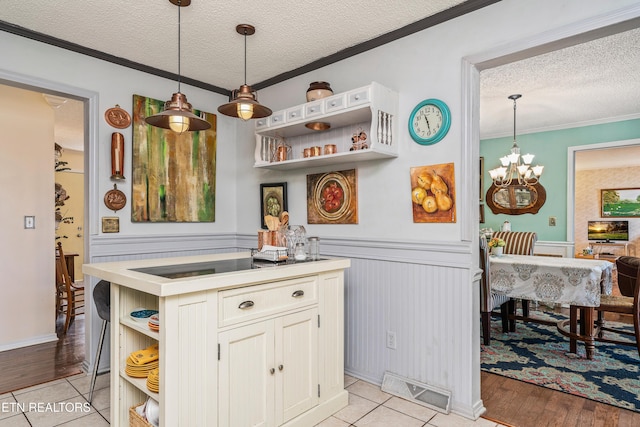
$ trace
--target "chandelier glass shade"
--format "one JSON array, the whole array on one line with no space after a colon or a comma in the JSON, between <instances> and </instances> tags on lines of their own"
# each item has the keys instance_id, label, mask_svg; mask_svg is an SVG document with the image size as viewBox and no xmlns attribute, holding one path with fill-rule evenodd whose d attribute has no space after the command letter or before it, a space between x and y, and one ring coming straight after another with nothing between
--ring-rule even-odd
<instances>
[{"instance_id":1,"label":"chandelier glass shade","mask_svg":"<svg viewBox=\"0 0 640 427\"><path fill-rule=\"evenodd\" d=\"M267 107L260 104L257 99L257 93L250 86L246 84L246 36L255 34L255 27L248 24L241 24L236 27L236 31L240 34L244 36L245 51L244 60L244 79L245 83L238 89L232 91L229 98L229 102L220 106L218 110L221 114L242 119L246 121L253 118L256 119L271 116L272 110Z\"/></svg>"},{"instance_id":2,"label":"chandelier glass shade","mask_svg":"<svg viewBox=\"0 0 640 427\"><path fill-rule=\"evenodd\" d=\"M197 131L209 129L211 124L193 113L192 105L187 101L186 96L180 92L180 82L181 78L180 63L180 26L181 18L180 13L181 7L189 6L192 0L168 0L173 4L178 6L178 92L172 94L172 98L165 102L163 111L154 115L145 118L145 122L149 125L165 129L169 129L179 134L189 131Z\"/></svg>"},{"instance_id":3,"label":"chandelier glass shade","mask_svg":"<svg viewBox=\"0 0 640 427\"><path fill-rule=\"evenodd\" d=\"M531 165L534 155L529 153L521 155L519 147L516 140L516 101L523 95L515 94L507 98L513 100L514 119L514 129L513 144L510 153L500 158L501 166L488 171L495 187L507 187L510 185L532 185L537 183L542 173L544 166L537 165L533 166Z\"/></svg>"}]
</instances>

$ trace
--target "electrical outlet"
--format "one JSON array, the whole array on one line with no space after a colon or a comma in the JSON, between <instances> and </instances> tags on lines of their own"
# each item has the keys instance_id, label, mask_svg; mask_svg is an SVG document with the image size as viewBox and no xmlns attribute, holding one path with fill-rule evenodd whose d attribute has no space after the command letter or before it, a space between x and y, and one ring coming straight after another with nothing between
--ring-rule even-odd
<instances>
[{"instance_id":1,"label":"electrical outlet","mask_svg":"<svg viewBox=\"0 0 640 427\"><path fill-rule=\"evenodd\" d=\"M387 331L386 344L387 348L391 349L395 349L397 348L396 339L396 333L392 331Z\"/></svg>"},{"instance_id":2,"label":"electrical outlet","mask_svg":"<svg viewBox=\"0 0 640 427\"><path fill-rule=\"evenodd\" d=\"M556 226L556 217L552 216L550 217L549 218L549 226Z\"/></svg>"}]
</instances>

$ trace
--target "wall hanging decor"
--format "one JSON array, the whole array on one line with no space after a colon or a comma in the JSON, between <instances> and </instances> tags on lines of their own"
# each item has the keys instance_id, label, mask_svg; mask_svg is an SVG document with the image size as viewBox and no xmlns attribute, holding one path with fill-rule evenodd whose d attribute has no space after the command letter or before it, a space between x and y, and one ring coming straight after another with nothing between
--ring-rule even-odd
<instances>
[{"instance_id":1,"label":"wall hanging decor","mask_svg":"<svg viewBox=\"0 0 640 427\"><path fill-rule=\"evenodd\" d=\"M412 167L410 172L411 184L411 197L414 223L426 223L430 222L441 223L456 223L456 217L455 182L454 167L453 163L432 165L416 167Z\"/></svg>"},{"instance_id":2,"label":"wall hanging decor","mask_svg":"<svg viewBox=\"0 0 640 427\"><path fill-rule=\"evenodd\" d=\"M266 216L280 217L283 212L287 211L287 185L286 181L281 183L268 183L260 185L261 203L261 225L262 229L268 229L265 219Z\"/></svg>"},{"instance_id":3,"label":"wall hanging decor","mask_svg":"<svg viewBox=\"0 0 640 427\"><path fill-rule=\"evenodd\" d=\"M640 188L623 188L619 189L601 189L601 217L640 217Z\"/></svg>"},{"instance_id":4,"label":"wall hanging decor","mask_svg":"<svg viewBox=\"0 0 640 427\"><path fill-rule=\"evenodd\" d=\"M119 233L119 217L102 217L102 233Z\"/></svg>"},{"instance_id":5,"label":"wall hanging decor","mask_svg":"<svg viewBox=\"0 0 640 427\"><path fill-rule=\"evenodd\" d=\"M133 102L132 203L131 209L133 222L215 222L216 154L217 135L216 128L216 115L194 110L194 114L201 115L212 126L206 130L179 134L175 132L146 124L145 117L163 110L164 102L134 94Z\"/></svg>"},{"instance_id":6,"label":"wall hanging decor","mask_svg":"<svg viewBox=\"0 0 640 427\"><path fill-rule=\"evenodd\" d=\"M341 171L307 175L307 223L312 224L358 224L357 193L357 178L355 169Z\"/></svg>"},{"instance_id":7,"label":"wall hanging decor","mask_svg":"<svg viewBox=\"0 0 640 427\"><path fill-rule=\"evenodd\" d=\"M117 132L112 133L111 146L111 180L121 180L125 179L123 174L124 164L124 137L122 133Z\"/></svg>"},{"instance_id":8,"label":"wall hanging decor","mask_svg":"<svg viewBox=\"0 0 640 427\"><path fill-rule=\"evenodd\" d=\"M108 109L105 112L105 121L112 127L120 129L124 129L128 127L131 123L131 118L128 112L120 107L117 103L116 106Z\"/></svg>"},{"instance_id":9,"label":"wall hanging decor","mask_svg":"<svg viewBox=\"0 0 640 427\"><path fill-rule=\"evenodd\" d=\"M107 207L115 212L122 209L126 204L126 195L121 191L117 189L117 184L114 184L114 188L110 190L105 194L104 198L104 202Z\"/></svg>"},{"instance_id":10,"label":"wall hanging decor","mask_svg":"<svg viewBox=\"0 0 640 427\"><path fill-rule=\"evenodd\" d=\"M451 115L447 104L440 100L436 99L426 99L415 106L410 115L408 125L410 135L415 142L421 145L431 145L436 143L443 139L449 131L451 123Z\"/></svg>"}]
</instances>

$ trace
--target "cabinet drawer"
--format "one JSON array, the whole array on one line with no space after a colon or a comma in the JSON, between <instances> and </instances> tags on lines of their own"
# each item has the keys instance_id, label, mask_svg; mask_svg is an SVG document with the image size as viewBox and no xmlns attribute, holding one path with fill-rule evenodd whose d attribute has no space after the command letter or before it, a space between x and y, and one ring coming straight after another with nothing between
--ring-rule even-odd
<instances>
[{"instance_id":1,"label":"cabinet drawer","mask_svg":"<svg viewBox=\"0 0 640 427\"><path fill-rule=\"evenodd\" d=\"M348 106L353 106L369 102L370 100L370 89L369 87L357 90L348 93L347 98Z\"/></svg>"},{"instance_id":2,"label":"cabinet drawer","mask_svg":"<svg viewBox=\"0 0 640 427\"><path fill-rule=\"evenodd\" d=\"M255 128L257 129L261 129L265 128L269 126L269 117L265 117L263 118L257 119L255 123Z\"/></svg>"},{"instance_id":3,"label":"cabinet drawer","mask_svg":"<svg viewBox=\"0 0 640 427\"><path fill-rule=\"evenodd\" d=\"M324 111L322 107L323 105L322 101L317 101L315 102L306 104L305 109L305 117L307 118L316 116L322 114Z\"/></svg>"},{"instance_id":4,"label":"cabinet drawer","mask_svg":"<svg viewBox=\"0 0 640 427\"><path fill-rule=\"evenodd\" d=\"M286 111L286 113L287 123L296 121L301 119L304 118L304 106L299 106L294 108L293 108Z\"/></svg>"},{"instance_id":5,"label":"cabinet drawer","mask_svg":"<svg viewBox=\"0 0 640 427\"><path fill-rule=\"evenodd\" d=\"M273 113L270 117L270 122L272 126L283 124L285 121L285 112L283 111Z\"/></svg>"},{"instance_id":6,"label":"cabinet drawer","mask_svg":"<svg viewBox=\"0 0 640 427\"><path fill-rule=\"evenodd\" d=\"M270 284L221 291L219 295L219 327L231 325L305 306L316 304L318 299L318 281L317 276L304 278Z\"/></svg>"},{"instance_id":7,"label":"cabinet drawer","mask_svg":"<svg viewBox=\"0 0 640 427\"><path fill-rule=\"evenodd\" d=\"M327 98L324 101L325 108L325 112L329 112L346 108L345 94L341 95L338 95Z\"/></svg>"}]
</instances>

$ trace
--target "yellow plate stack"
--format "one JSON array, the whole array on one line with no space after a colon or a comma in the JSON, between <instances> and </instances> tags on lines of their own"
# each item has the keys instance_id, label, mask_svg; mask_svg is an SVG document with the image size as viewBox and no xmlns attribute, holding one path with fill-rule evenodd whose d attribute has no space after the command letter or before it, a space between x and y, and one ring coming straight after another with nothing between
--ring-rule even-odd
<instances>
[{"instance_id":1,"label":"yellow plate stack","mask_svg":"<svg viewBox=\"0 0 640 427\"><path fill-rule=\"evenodd\" d=\"M157 368L150 371L147 378L147 387L151 392L158 393L159 391L159 369Z\"/></svg>"},{"instance_id":2,"label":"yellow plate stack","mask_svg":"<svg viewBox=\"0 0 640 427\"><path fill-rule=\"evenodd\" d=\"M144 349L135 351L130 354L126 361L125 373L129 376L137 378L144 378L148 377L150 371L158 368L158 344L154 344Z\"/></svg>"}]
</instances>

